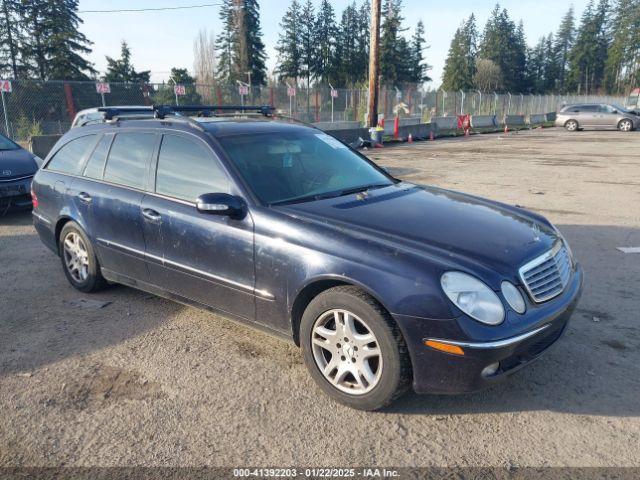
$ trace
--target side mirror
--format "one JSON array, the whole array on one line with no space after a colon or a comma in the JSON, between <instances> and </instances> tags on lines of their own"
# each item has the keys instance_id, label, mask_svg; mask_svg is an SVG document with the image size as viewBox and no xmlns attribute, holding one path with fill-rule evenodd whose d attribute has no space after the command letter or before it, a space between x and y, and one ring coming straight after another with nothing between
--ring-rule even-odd
<instances>
[{"instance_id":1,"label":"side mirror","mask_svg":"<svg viewBox=\"0 0 640 480\"><path fill-rule=\"evenodd\" d=\"M619 113L617 109L613 109L612 112L614 114L615 114Z\"/></svg>"},{"instance_id":2,"label":"side mirror","mask_svg":"<svg viewBox=\"0 0 640 480\"><path fill-rule=\"evenodd\" d=\"M223 216L227 216L236 219L240 219L244 217L246 213L246 204L241 198L224 193L207 193L199 196L196 202L196 207L199 212Z\"/></svg>"}]
</instances>

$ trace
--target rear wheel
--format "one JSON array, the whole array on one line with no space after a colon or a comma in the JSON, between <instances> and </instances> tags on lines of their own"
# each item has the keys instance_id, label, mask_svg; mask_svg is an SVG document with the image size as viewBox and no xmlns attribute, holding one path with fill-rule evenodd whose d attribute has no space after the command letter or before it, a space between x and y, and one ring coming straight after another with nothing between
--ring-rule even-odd
<instances>
[{"instance_id":1,"label":"rear wheel","mask_svg":"<svg viewBox=\"0 0 640 480\"><path fill-rule=\"evenodd\" d=\"M305 311L301 323L301 341L306 365L314 379L325 393L339 402L354 408L365 410L376 410L389 404L409 387L411 378L411 367L406 345L400 331L393 319L379 303L364 291L354 286L340 286L325 291L312 300Z\"/></svg>"},{"instance_id":2,"label":"rear wheel","mask_svg":"<svg viewBox=\"0 0 640 480\"><path fill-rule=\"evenodd\" d=\"M630 132L633 128L633 124L631 120L627 119L622 119L618 124L618 130L625 132Z\"/></svg>"},{"instance_id":3,"label":"rear wheel","mask_svg":"<svg viewBox=\"0 0 640 480\"><path fill-rule=\"evenodd\" d=\"M89 293L99 290L105 286L106 282L101 273L98 261L93 247L87 236L78 224L72 221L64 225L60 234L59 247L59 253L62 263L63 269L67 278L73 287L83 292Z\"/></svg>"},{"instance_id":4,"label":"rear wheel","mask_svg":"<svg viewBox=\"0 0 640 480\"><path fill-rule=\"evenodd\" d=\"M572 132L577 131L579 126L577 121L572 119L565 122L565 126L564 124L566 130Z\"/></svg>"}]
</instances>

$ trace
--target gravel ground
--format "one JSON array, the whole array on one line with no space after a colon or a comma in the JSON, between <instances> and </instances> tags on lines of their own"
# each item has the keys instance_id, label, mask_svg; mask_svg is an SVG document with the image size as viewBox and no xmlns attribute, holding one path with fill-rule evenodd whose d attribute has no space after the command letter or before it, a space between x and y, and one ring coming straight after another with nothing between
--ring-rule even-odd
<instances>
[{"instance_id":1,"label":"gravel ground","mask_svg":"<svg viewBox=\"0 0 640 480\"><path fill-rule=\"evenodd\" d=\"M295 466L640 466L640 328L637 314L640 283L640 254L624 254L615 247L640 246L640 133L594 132L566 133L555 129L419 143L366 152L395 175L411 181L434 184L525 206L543 214L559 225L586 271L584 295L565 338L538 362L501 385L482 393L453 397L407 395L389 409L379 413L357 412L330 402L310 380L297 347L222 318L123 287L114 287L95 295L82 295L67 284L58 259L39 242L28 214L13 214L0 220L0 466L244 466L248 465Z\"/></svg>"}]
</instances>

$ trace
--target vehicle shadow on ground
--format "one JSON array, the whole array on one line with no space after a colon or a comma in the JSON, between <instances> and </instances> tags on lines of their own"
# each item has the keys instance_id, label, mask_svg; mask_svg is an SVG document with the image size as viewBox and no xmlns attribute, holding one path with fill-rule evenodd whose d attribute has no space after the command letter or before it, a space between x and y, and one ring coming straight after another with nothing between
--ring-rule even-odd
<instances>
[{"instance_id":1,"label":"vehicle shadow on ground","mask_svg":"<svg viewBox=\"0 0 640 480\"><path fill-rule=\"evenodd\" d=\"M23 235L15 234L16 228L7 236L5 226L21 227L31 225L31 214L27 212L8 215L0 219L0 276L4 284L0 288L0 375L32 372L47 365L72 357L87 355L112 345L116 345L154 329L173 318L186 307L136 290L120 286L111 286L103 291L93 294L84 294L72 288L63 273L59 258L42 244L36 233L30 227Z\"/></svg>"},{"instance_id":2,"label":"vehicle shadow on ground","mask_svg":"<svg viewBox=\"0 0 640 480\"><path fill-rule=\"evenodd\" d=\"M410 393L384 411L391 413L434 415L438 416L544 410L593 415L620 416L640 416L640 327L637 323L638 293L640 286L640 254L623 254L615 247L640 246L640 229L612 226L558 225L585 271L585 286L582 298L572 318L565 336L537 361L509 378L503 383L485 391L457 396L418 395Z\"/></svg>"}]
</instances>

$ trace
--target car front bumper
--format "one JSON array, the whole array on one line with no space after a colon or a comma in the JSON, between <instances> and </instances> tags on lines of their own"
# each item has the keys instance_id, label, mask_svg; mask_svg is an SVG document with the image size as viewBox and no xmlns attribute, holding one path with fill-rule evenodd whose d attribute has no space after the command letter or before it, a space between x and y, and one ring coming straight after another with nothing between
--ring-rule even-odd
<instances>
[{"instance_id":1,"label":"car front bumper","mask_svg":"<svg viewBox=\"0 0 640 480\"><path fill-rule=\"evenodd\" d=\"M562 295L529 310L522 318L519 326L507 325L492 328L504 335L493 339L483 339L463 338L465 329L460 327L461 320L468 321L472 319L433 320L394 315L406 339L412 361L413 373L413 388L417 393L454 394L476 391L492 386L536 360L563 335L582 292L583 272L578 265ZM462 348L464 355L448 353L428 347L423 343L429 339ZM488 375L482 373L484 369L498 363L495 373ZM453 332L453 337L442 334L446 332Z\"/></svg>"},{"instance_id":2,"label":"car front bumper","mask_svg":"<svg viewBox=\"0 0 640 480\"><path fill-rule=\"evenodd\" d=\"M0 179L0 213L9 209L26 209L31 208L32 204L30 193L31 183L34 176L27 176L9 180L4 180Z\"/></svg>"}]
</instances>

